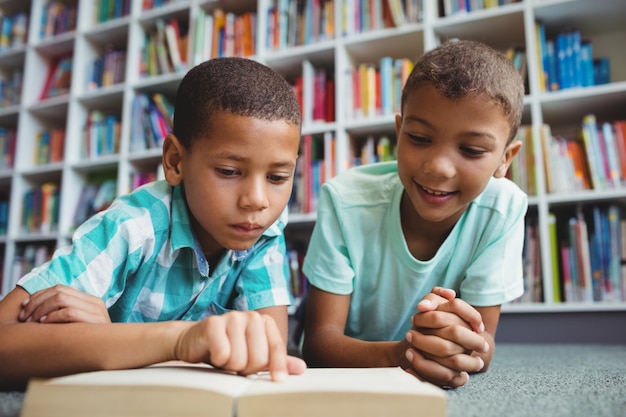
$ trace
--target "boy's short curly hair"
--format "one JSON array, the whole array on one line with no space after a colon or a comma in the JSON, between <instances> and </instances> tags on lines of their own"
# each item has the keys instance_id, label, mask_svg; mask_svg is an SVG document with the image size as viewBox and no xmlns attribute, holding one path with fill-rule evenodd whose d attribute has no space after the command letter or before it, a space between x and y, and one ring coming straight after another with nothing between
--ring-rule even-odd
<instances>
[{"instance_id":1,"label":"boy's short curly hair","mask_svg":"<svg viewBox=\"0 0 626 417\"><path fill-rule=\"evenodd\" d=\"M282 120L301 127L301 114L300 107L292 88L283 77L270 68L251 59L232 57L210 59L194 67L185 75L178 88L175 101L175 109L173 119L173 133L187 149L197 139L207 135L210 129L220 129L211 123L216 112L228 112L235 115L262 119L271 121Z\"/></svg>"},{"instance_id":2,"label":"boy's short curly hair","mask_svg":"<svg viewBox=\"0 0 626 417\"><path fill-rule=\"evenodd\" d=\"M524 85L523 79L510 60L502 53L485 44L476 41L466 40L445 42L436 48L425 53L416 63L402 91L402 112L408 96L424 83L430 83L445 97L449 99L457 99L472 95L495 101L504 111L511 127L508 143L514 138L520 125L523 111Z\"/></svg>"}]
</instances>

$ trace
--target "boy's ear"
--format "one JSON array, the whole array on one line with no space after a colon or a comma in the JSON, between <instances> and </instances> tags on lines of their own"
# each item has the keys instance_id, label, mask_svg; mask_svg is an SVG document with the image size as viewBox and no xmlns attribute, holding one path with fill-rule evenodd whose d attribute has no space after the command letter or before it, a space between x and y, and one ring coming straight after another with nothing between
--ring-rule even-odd
<instances>
[{"instance_id":1,"label":"boy's ear","mask_svg":"<svg viewBox=\"0 0 626 417\"><path fill-rule=\"evenodd\" d=\"M402 115L399 113L395 115L395 123L396 133L396 137L399 137L400 131L402 124Z\"/></svg>"},{"instance_id":2,"label":"boy's ear","mask_svg":"<svg viewBox=\"0 0 626 417\"><path fill-rule=\"evenodd\" d=\"M516 141L512 141L507 147L502 157L502 161L496 170L493 175L496 178L500 178L505 176L511 164L513 159L517 154L520 150L522 146L522 142L518 140Z\"/></svg>"},{"instance_id":3,"label":"boy's ear","mask_svg":"<svg viewBox=\"0 0 626 417\"><path fill-rule=\"evenodd\" d=\"M182 161L186 150L175 135L169 133L164 140L162 148L162 161L165 178L170 185L174 186L178 185L182 182L183 166Z\"/></svg>"}]
</instances>

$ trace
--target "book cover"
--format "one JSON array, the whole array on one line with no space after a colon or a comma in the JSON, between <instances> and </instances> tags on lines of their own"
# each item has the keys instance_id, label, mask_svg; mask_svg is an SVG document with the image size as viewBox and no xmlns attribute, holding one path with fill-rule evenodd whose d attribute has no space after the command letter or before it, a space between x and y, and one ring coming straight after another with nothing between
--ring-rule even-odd
<instances>
[{"instance_id":1,"label":"book cover","mask_svg":"<svg viewBox=\"0 0 626 417\"><path fill-rule=\"evenodd\" d=\"M583 118L581 135L585 146L593 190L602 190L606 189L606 180L604 172L604 163L602 159L597 131L597 127L595 115L589 114Z\"/></svg>"},{"instance_id":2,"label":"book cover","mask_svg":"<svg viewBox=\"0 0 626 417\"><path fill-rule=\"evenodd\" d=\"M243 377L205 365L173 362L138 369L89 372L44 380L31 380L26 392L21 417L33 417L42 415L70 417L95 416L140 416L163 417L167 416L250 417L315 417L371 417L385 415L400 417L445 417L447 413L446 393L442 389L421 381L398 367L380 368L310 368L300 375L293 375L283 382L272 382L267 373Z\"/></svg>"},{"instance_id":3,"label":"book cover","mask_svg":"<svg viewBox=\"0 0 626 417\"><path fill-rule=\"evenodd\" d=\"M552 291L553 301L556 303L563 301L561 293L561 282L559 270L559 252L557 238L556 215L553 213L548 213L548 221L550 244L552 287Z\"/></svg>"},{"instance_id":4,"label":"book cover","mask_svg":"<svg viewBox=\"0 0 626 417\"><path fill-rule=\"evenodd\" d=\"M607 301L621 301L623 297L621 289L621 254L622 250L621 225L621 208L616 204L610 204L608 208L607 215L609 234L609 258L607 290L606 297Z\"/></svg>"}]
</instances>

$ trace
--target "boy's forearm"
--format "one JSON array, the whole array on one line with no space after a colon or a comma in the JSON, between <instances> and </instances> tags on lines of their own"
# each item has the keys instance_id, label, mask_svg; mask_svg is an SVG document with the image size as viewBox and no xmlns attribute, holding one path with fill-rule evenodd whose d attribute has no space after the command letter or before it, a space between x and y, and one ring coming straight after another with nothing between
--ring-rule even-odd
<instances>
[{"instance_id":1,"label":"boy's forearm","mask_svg":"<svg viewBox=\"0 0 626 417\"><path fill-rule=\"evenodd\" d=\"M84 323L66 324L50 324L26 323L4 324L0 328L0 389L22 389L30 377L47 377L91 370L106 369L133 368L173 359L174 347L183 322L162 322L162 323L120 324L88 324Z\"/></svg>"},{"instance_id":2,"label":"boy's forearm","mask_svg":"<svg viewBox=\"0 0 626 417\"><path fill-rule=\"evenodd\" d=\"M400 342L378 342L364 341L342 335L328 338L322 335L313 335L310 340L323 341L321 342L307 342L305 337L305 341L303 347L303 355L305 360L309 366L318 367L377 367L400 366L406 347L402 347Z\"/></svg>"}]
</instances>

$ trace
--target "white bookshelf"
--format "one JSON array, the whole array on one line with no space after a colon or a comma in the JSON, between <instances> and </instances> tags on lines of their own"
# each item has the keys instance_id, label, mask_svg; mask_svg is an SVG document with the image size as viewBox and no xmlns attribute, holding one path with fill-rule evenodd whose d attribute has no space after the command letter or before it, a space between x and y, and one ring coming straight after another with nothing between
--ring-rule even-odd
<instances>
[{"instance_id":1,"label":"white bookshelf","mask_svg":"<svg viewBox=\"0 0 626 417\"><path fill-rule=\"evenodd\" d=\"M626 3L622 0L526 0L497 8L439 18L436 0L423 0L423 21L349 36L341 35L342 0L334 0L335 37L315 44L274 51L265 49L268 8L273 0L231 0L227 2L204 0L175 1L165 6L146 11L141 9L142 0L133 0L130 15L100 24L94 23L93 14L98 2L90 0L66 0L68 4L78 4L77 30L44 39L38 37L42 10L48 0L0 0L0 13L7 15L23 9L30 14L28 42L23 46L0 52L0 78L12 68L23 68L23 90L20 104L0 109L0 126L17 129L18 137L14 169L0 170L0 195L9 198L9 227L6 235L0 236L3 279L0 294L9 292L18 277L12 276L14 256L28 243L45 244L52 247L69 243L74 213L82 187L90 175L103 172L116 175L118 195L130 191L130 173L137 171L156 170L160 161L160 150L130 152L132 100L138 92L161 92L173 97L184 72L144 78L139 77L139 58L145 31L154 27L157 19L173 17L188 22L191 41L194 33L193 23L199 11L212 12L217 6L236 13L257 12L256 54L252 57L275 69L287 78L301 74L304 59L332 73L336 82L335 121L331 123L317 122L303 124L303 134L332 132L337 140L336 171L347 169L352 143L363 139L371 133L395 136L393 115L354 120L347 112L347 88L342 81L346 71L361 62L377 62L383 56L416 58L442 41L455 37L483 41L502 50L512 46L522 46L526 49L529 89L525 102L523 122L538 130L542 123L550 123L553 134L568 133L579 127L583 116L591 112L604 120L626 119L626 56L624 52ZM554 33L569 27L581 28L584 37L592 41L596 55L611 57L611 84L552 92L540 92L534 23L539 19ZM626 189L558 194L546 194L543 175L541 145L532 142L537 157L537 195L530 197L529 215L538 220L543 280L544 300L552 300L552 284L548 229L548 213L555 208L614 201L626 202ZM24 233L21 227L24 192L52 179L60 185L59 229L48 233ZM81 130L88 111L95 109L112 111L120 116L122 125L119 153L90 159L80 155ZM88 66L108 42L126 50L125 83L96 90L88 90L86 81ZM74 56L71 91L67 96L40 101L39 97L50 60L72 51ZM33 159L35 132L44 127L65 128L66 139L63 162L35 166ZM558 304L548 301L541 303L505 305L505 312L526 312L626 311L626 303L576 303ZM315 220L315 214L293 214L288 233L309 233ZM188 56L192 56L190 40Z\"/></svg>"}]
</instances>

